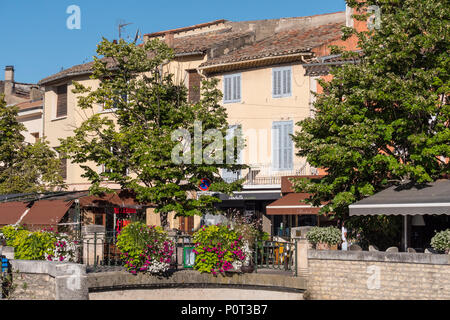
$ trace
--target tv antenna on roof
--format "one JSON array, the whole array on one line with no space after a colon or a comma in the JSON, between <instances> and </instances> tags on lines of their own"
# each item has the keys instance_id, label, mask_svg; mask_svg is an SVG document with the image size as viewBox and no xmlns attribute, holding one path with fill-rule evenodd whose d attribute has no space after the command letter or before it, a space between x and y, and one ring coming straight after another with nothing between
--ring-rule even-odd
<instances>
[{"instance_id":1,"label":"tv antenna on roof","mask_svg":"<svg viewBox=\"0 0 450 320\"><path fill-rule=\"evenodd\" d=\"M133 24L134 23L123 23L119 22L118 27L119 39L123 38L122 37L122 29L126 26Z\"/></svg>"},{"instance_id":2,"label":"tv antenna on roof","mask_svg":"<svg viewBox=\"0 0 450 320\"><path fill-rule=\"evenodd\" d=\"M133 43L136 44L136 43L139 38L140 31L141 30L137 29Z\"/></svg>"}]
</instances>

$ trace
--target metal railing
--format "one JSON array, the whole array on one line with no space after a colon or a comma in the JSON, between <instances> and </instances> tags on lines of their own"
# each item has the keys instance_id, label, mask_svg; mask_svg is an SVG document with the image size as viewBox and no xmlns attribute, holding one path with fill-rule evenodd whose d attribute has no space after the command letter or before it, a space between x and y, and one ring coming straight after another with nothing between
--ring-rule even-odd
<instances>
[{"instance_id":1,"label":"metal railing","mask_svg":"<svg viewBox=\"0 0 450 320\"><path fill-rule=\"evenodd\" d=\"M79 250L77 262L86 265L95 272L101 268L108 267L124 266L124 261L116 244L117 240L117 232L108 232L106 233L93 233L86 236L80 241ZM192 236L188 235L176 235L168 237L174 244L174 253L172 257L171 269L190 268L184 257L185 253L185 248L190 248L194 247Z\"/></svg>"},{"instance_id":2,"label":"metal railing","mask_svg":"<svg viewBox=\"0 0 450 320\"><path fill-rule=\"evenodd\" d=\"M296 277L297 273L297 256L296 252L297 244L297 240L295 239L286 242L280 241L270 241L256 242L254 250L254 269L256 273L258 269L269 269L276 270L293 271Z\"/></svg>"},{"instance_id":3,"label":"metal railing","mask_svg":"<svg viewBox=\"0 0 450 320\"><path fill-rule=\"evenodd\" d=\"M98 267L113 266L123 266L123 261L120 252L116 245L117 239L115 232L107 232L105 233L94 233L84 237L80 242L79 262L93 268L96 271Z\"/></svg>"},{"instance_id":4,"label":"metal railing","mask_svg":"<svg viewBox=\"0 0 450 320\"><path fill-rule=\"evenodd\" d=\"M89 270L95 272L112 267L120 267L124 265L124 261L119 250L116 245L117 238L114 232L108 233L93 233L83 239L80 243L78 258L78 262L87 265ZM290 240L286 241L281 239L277 241L257 241L252 253L255 273L260 269L267 269L285 271L292 271L296 276L297 270L296 240ZM193 267L195 256L189 256L194 246L193 237L189 235L176 235L168 237L174 244L174 252L170 269L175 270L184 269Z\"/></svg>"},{"instance_id":5,"label":"metal railing","mask_svg":"<svg viewBox=\"0 0 450 320\"><path fill-rule=\"evenodd\" d=\"M284 176L309 175L317 174L317 170L309 165L308 163L302 162L295 163L293 163L292 168L283 170L274 169L273 165L271 163L259 164L253 164L249 165L250 168L236 173L236 174L225 177L224 180L228 183L234 182L239 179L245 179L243 185L266 185L281 184L281 178Z\"/></svg>"}]
</instances>

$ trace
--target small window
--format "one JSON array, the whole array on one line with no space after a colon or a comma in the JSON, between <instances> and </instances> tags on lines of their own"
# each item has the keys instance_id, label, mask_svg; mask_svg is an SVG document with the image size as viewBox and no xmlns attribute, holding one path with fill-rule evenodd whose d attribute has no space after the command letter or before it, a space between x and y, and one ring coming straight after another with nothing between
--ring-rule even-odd
<instances>
[{"instance_id":1,"label":"small window","mask_svg":"<svg viewBox=\"0 0 450 320\"><path fill-rule=\"evenodd\" d=\"M292 67L282 67L280 68L274 68L273 71L272 81L273 89L273 94L272 94L274 98L285 97L291 96L292 92L291 84L292 74Z\"/></svg>"},{"instance_id":2,"label":"small window","mask_svg":"<svg viewBox=\"0 0 450 320\"><path fill-rule=\"evenodd\" d=\"M59 118L67 116L67 85L61 85L56 88L57 99L56 118Z\"/></svg>"},{"instance_id":3,"label":"small window","mask_svg":"<svg viewBox=\"0 0 450 320\"><path fill-rule=\"evenodd\" d=\"M201 75L196 71L198 70L189 70L188 73L188 98L189 102L194 103L196 103L200 101L200 97L201 97L200 93L201 85Z\"/></svg>"},{"instance_id":4,"label":"small window","mask_svg":"<svg viewBox=\"0 0 450 320\"><path fill-rule=\"evenodd\" d=\"M223 89L224 103L229 103L240 102L241 100L241 74L233 74L231 75L225 75L223 78Z\"/></svg>"}]
</instances>

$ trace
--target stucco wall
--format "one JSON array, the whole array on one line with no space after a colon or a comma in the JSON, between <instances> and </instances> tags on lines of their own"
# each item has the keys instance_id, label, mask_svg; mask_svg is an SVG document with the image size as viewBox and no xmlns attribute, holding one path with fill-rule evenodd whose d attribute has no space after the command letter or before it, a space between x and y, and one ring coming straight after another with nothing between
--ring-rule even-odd
<instances>
[{"instance_id":1,"label":"stucco wall","mask_svg":"<svg viewBox=\"0 0 450 320\"><path fill-rule=\"evenodd\" d=\"M246 138L246 146L243 156L244 163L256 164L257 163L271 163L272 159L271 144L272 146L272 122L279 121L293 120L294 126L294 132L300 128L294 124L310 115L309 105L310 93L309 77L304 76L305 71L302 65L298 64L283 65L292 67L292 96L277 98L272 97L272 71L273 67L281 67L282 65L278 65L271 67L266 67L237 71L229 74L237 73L241 73L241 101L237 103L225 103L228 115L228 121L231 125L238 124L242 127L243 133ZM223 91L223 74L214 76L220 80L218 86ZM295 157L295 161L299 162L302 160Z\"/></svg>"},{"instance_id":2,"label":"stucco wall","mask_svg":"<svg viewBox=\"0 0 450 320\"><path fill-rule=\"evenodd\" d=\"M421 299L432 300L441 299L446 300L450 299L450 255L445 255L414 253L357 252L347 251L323 251L309 250L308 255L308 261L309 273L306 297L313 300L322 299L331 299L335 300L346 299L381 300L396 299Z\"/></svg>"}]
</instances>

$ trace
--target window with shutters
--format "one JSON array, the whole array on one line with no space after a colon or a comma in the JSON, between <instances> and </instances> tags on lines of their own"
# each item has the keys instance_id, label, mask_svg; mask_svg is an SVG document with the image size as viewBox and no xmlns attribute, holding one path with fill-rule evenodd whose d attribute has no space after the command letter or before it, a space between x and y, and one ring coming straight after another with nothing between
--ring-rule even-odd
<instances>
[{"instance_id":1,"label":"window with shutters","mask_svg":"<svg viewBox=\"0 0 450 320\"><path fill-rule=\"evenodd\" d=\"M193 234L194 230L194 218L193 216L189 216L185 217L180 216L179 219L179 230L185 232L183 233Z\"/></svg>"},{"instance_id":2,"label":"window with shutters","mask_svg":"<svg viewBox=\"0 0 450 320\"><path fill-rule=\"evenodd\" d=\"M273 68L272 73L272 95L274 98L287 97L292 95L292 67L281 67L279 68Z\"/></svg>"},{"instance_id":3,"label":"window with shutters","mask_svg":"<svg viewBox=\"0 0 450 320\"><path fill-rule=\"evenodd\" d=\"M272 123L272 169L278 171L289 170L293 170L293 143L292 139L290 135L293 134L293 121L277 121Z\"/></svg>"},{"instance_id":4,"label":"window with shutters","mask_svg":"<svg viewBox=\"0 0 450 320\"><path fill-rule=\"evenodd\" d=\"M56 114L56 118L66 117L67 115L67 84L56 87L57 101Z\"/></svg>"},{"instance_id":5,"label":"window with shutters","mask_svg":"<svg viewBox=\"0 0 450 320\"><path fill-rule=\"evenodd\" d=\"M189 102L194 103L195 103L199 102L200 98L201 79L201 75L196 71L198 70L189 70L188 73L188 94Z\"/></svg>"},{"instance_id":6,"label":"window with shutters","mask_svg":"<svg viewBox=\"0 0 450 320\"><path fill-rule=\"evenodd\" d=\"M241 100L241 73L237 74L225 75L223 78L223 99L224 103L233 103L240 102Z\"/></svg>"}]
</instances>

